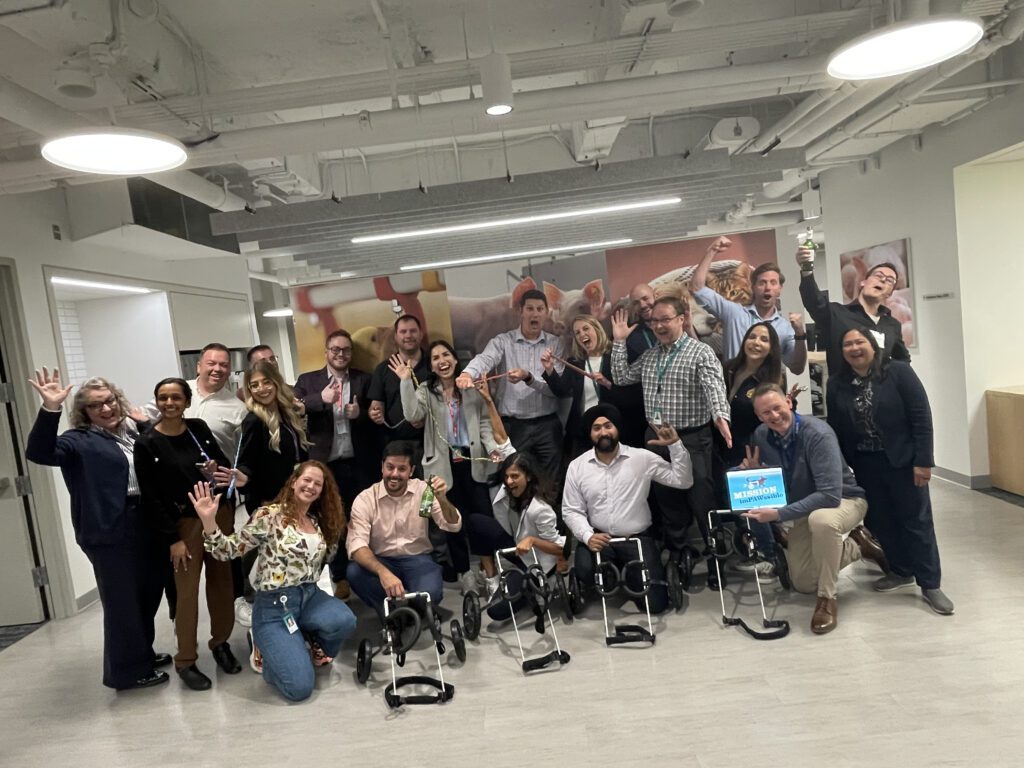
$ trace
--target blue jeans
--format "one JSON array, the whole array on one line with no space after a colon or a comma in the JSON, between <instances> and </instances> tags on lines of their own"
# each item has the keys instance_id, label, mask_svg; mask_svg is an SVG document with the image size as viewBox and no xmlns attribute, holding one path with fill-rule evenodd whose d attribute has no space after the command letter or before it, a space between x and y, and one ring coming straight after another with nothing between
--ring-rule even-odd
<instances>
[{"instance_id":1,"label":"blue jeans","mask_svg":"<svg viewBox=\"0 0 1024 768\"><path fill-rule=\"evenodd\" d=\"M442 567L434 562L429 553L409 556L397 557L378 556L377 560L390 570L402 583L406 592L429 592L433 606L440 605L443 589ZM347 578L353 591L368 606L374 608L379 615L383 615L383 603L386 596L378 577L355 562L350 560L347 569Z\"/></svg>"},{"instance_id":2,"label":"blue jeans","mask_svg":"<svg viewBox=\"0 0 1024 768\"><path fill-rule=\"evenodd\" d=\"M291 701L301 701L311 696L314 685L314 670L309 651L305 645L304 632L321 645L325 655L332 657L337 655L345 641L355 630L356 620L350 609L342 602L322 591L313 582L300 585L256 593L252 618L252 629L255 642L263 656L263 679L278 689L283 696ZM286 613L291 613L300 630L290 633L284 621Z\"/></svg>"}]
</instances>

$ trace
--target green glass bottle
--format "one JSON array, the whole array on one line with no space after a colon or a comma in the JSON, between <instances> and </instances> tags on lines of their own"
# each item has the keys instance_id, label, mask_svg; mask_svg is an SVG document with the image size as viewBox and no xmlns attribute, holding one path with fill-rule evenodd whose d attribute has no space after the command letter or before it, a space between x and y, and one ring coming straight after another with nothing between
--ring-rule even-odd
<instances>
[{"instance_id":1,"label":"green glass bottle","mask_svg":"<svg viewBox=\"0 0 1024 768\"><path fill-rule=\"evenodd\" d=\"M420 518L430 518L435 496L433 488L430 481L433 479L433 475L427 479L427 486L423 493L420 504L419 511Z\"/></svg>"}]
</instances>

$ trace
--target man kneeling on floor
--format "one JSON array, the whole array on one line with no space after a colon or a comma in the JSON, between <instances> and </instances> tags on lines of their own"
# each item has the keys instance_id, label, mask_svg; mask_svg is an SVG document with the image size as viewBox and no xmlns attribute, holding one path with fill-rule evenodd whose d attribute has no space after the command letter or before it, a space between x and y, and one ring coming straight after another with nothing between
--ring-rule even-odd
<instances>
[{"instance_id":1,"label":"man kneeling on floor","mask_svg":"<svg viewBox=\"0 0 1024 768\"><path fill-rule=\"evenodd\" d=\"M694 484L689 454L671 425L655 426L657 437L648 444L668 447L671 463L649 450L619 444L620 411L612 405L600 404L589 408L583 415L584 430L588 433L595 448L572 460L567 470L562 505L564 521L582 545L576 548L575 567L579 582L585 590L594 584L595 561L594 553L601 552L604 559L611 559L621 571L624 564L637 558L636 544L627 542L610 545L610 538L640 537L645 561L652 581L661 583L652 587L647 597L651 613L662 613L668 606L668 597L660 551L651 534L652 519L647 500L652 481L684 490ZM631 568L623 577L634 592L641 588L640 574ZM645 605L642 598L635 601L641 611Z\"/></svg>"},{"instance_id":2,"label":"man kneeling on floor","mask_svg":"<svg viewBox=\"0 0 1024 768\"><path fill-rule=\"evenodd\" d=\"M793 588L804 593L817 593L817 601L811 624L813 633L824 634L837 627L837 587L839 571L851 563L863 558L874 562L887 572L887 565L881 548L862 524L867 510L865 495L843 458L835 434L825 422L813 417L804 418L793 412L790 400L778 385L762 384L756 389L753 399L754 410L762 423L754 433L743 467L778 466L782 468L789 501L785 507L754 509L746 515L759 522L794 521L788 539L787 559Z\"/></svg>"},{"instance_id":3,"label":"man kneeling on floor","mask_svg":"<svg viewBox=\"0 0 1024 768\"><path fill-rule=\"evenodd\" d=\"M428 592L434 606L441 602L443 584L441 566L433 561L428 531L430 518L444 531L458 532L463 524L460 513L446 498L447 487L443 479L435 477L430 481L434 497L428 508L424 501L427 482L411 477L414 467L414 445L406 441L393 441L385 447L382 463L382 480L359 494L354 501L349 516L347 547L350 560L347 570L347 577L352 589L361 600L382 616L385 596L400 597L407 592Z\"/></svg>"}]
</instances>

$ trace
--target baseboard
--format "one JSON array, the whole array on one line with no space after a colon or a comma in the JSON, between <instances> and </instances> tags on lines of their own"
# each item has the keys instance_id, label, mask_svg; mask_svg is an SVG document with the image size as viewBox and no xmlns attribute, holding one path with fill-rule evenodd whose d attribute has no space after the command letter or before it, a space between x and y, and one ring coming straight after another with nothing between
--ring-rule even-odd
<instances>
[{"instance_id":1,"label":"baseboard","mask_svg":"<svg viewBox=\"0 0 1024 768\"><path fill-rule=\"evenodd\" d=\"M98 588L94 588L76 599L76 607L77 611L80 611L92 604L98 600Z\"/></svg>"},{"instance_id":2,"label":"baseboard","mask_svg":"<svg viewBox=\"0 0 1024 768\"><path fill-rule=\"evenodd\" d=\"M933 467L933 473L935 476L973 490L992 488L991 475L984 475L970 476L940 467Z\"/></svg>"}]
</instances>

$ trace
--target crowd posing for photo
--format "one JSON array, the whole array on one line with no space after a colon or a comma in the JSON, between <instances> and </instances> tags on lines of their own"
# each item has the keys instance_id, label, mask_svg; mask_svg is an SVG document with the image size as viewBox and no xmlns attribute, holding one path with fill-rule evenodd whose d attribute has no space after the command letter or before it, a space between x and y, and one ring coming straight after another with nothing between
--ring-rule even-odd
<instances>
[{"instance_id":1,"label":"crowd posing for photo","mask_svg":"<svg viewBox=\"0 0 1024 768\"><path fill-rule=\"evenodd\" d=\"M797 413L786 373L801 374L807 363L806 332L800 315L778 312L783 275L776 263L761 264L753 272L749 307L729 301L704 285L711 262L732 244L720 237L708 249L691 280L692 299L720 319L724 360L691 333L689 295L659 295L647 284L636 285L607 328L590 314L572 318L570 344L548 332L549 306L543 292L529 289L518 298L519 326L496 336L464 366L447 340L424 344L422 318L406 313L394 322L397 353L370 372L352 369L353 339L337 329L325 339L323 368L302 373L290 387L266 344L252 348L241 391L229 389L230 350L215 342L202 349L195 379L162 378L155 384L152 402L134 409L114 382L96 377L79 384L68 410L70 429L58 431L72 387L45 367L31 381L42 402L26 451L33 462L60 467L70 494L75 537L92 564L104 617L104 685L120 690L155 686L170 679L160 668L171 664L188 689L207 690L213 682L200 668L198 625L200 575L205 573L210 655L226 674L242 672L228 641L236 621L248 629L249 665L288 700L300 701L312 695L315 667L329 665L356 628L351 593L382 618L386 599L424 591L435 606L442 602L446 579L486 597L489 618L504 621L517 606L501 600L495 551L533 552L545 574L574 572L584 589L594 583L596 555L621 564L636 556L615 540L638 538L652 585L646 603L653 614L669 609L665 573L690 549L709 545L708 511L727 507L726 469L779 467L787 492L785 505L745 511L760 557L734 564L767 583L784 575L797 591L816 596L809 627L818 635L837 629L839 572L855 560L869 560L881 571L872 588L881 593L917 586L928 605L941 616L955 611L944 591L929 494L934 434L927 394L910 364L900 327L883 304L896 286L896 267L882 263L868 270L853 303L835 304L817 287L808 251L798 251L801 296L828 353L827 421ZM173 657L154 649L156 615L166 595L178 647ZM708 588L723 589L718 568L708 568ZM770 556L777 546L787 548L783 562ZM240 504L249 518L234 530ZM317 585L326 567L332 585Z\"/></svg>"}]
</instances>

